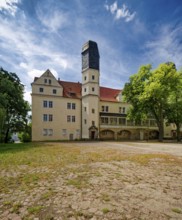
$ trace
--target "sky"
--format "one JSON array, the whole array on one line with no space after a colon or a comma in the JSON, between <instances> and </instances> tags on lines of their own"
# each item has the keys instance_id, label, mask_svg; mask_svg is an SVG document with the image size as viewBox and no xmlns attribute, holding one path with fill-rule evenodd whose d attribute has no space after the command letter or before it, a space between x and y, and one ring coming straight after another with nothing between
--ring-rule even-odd
<instances>
[{"instance_id":1,"label":"sky","mask_svg":"<svg viewBox=\"0 0 182 220\"><path fill-rule=\"evenodd\" d=\"M182 0L77 0L0 0L0 66L4 69L10 72L15 72L25 86L25 99L31 103L31 84L36 76L38 77L48 69L58 78L64 81L81 82L81 51L83 44L90 40L97 42L100 55L100 85L111 88L122 89L131 75L136 73L141 65L151 64L154 69L161 63L170 61L175 63L178 70L182 68Z\"/></svg>"}]
</instances>

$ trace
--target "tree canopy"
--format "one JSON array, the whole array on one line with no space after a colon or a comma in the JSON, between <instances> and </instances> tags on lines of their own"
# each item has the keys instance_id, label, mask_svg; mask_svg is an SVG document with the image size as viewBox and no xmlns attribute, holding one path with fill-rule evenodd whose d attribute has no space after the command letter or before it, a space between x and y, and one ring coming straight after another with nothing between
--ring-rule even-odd
<instances>
[{"instance_id":1,"label":"tree canopy","mask_svg":"<svg viewBox=\"0 0 182 220\"><path fill-rule=\"evenodd\" d=\"M159 65L156 69L152 70L152 66L150 65L142 66L137 73L131 76L128 83L126 83L124 89L123 94L127 102L131 103L132 107L130 113L131 117L136 120L140 120L149 116L155 117L157 125L159 129L159 141L163 141L164 131L164 121L165 119L171 122L176 123L172 117L175 113L176 107L174 108L176 94L177 90L179 91L181 87L181 79L180 81L181 74L177 71L174 63L170 62L164 63ZM178 105L181 105L180 100L178 97ZM182 117L180 120L182 121Z\"/></svg>"},{"instance_id":2,"label":"tree canopy","mask_svg":"<svg viewBox=\"0 0 182 220\"><path fill-rule=\"evenodd\" d=\"M24 100L23 95L24 91L24 87L17 75L13 73L7 71L2 68L0 68L0 133L1 141L6 143L8 140L9 135L13 132L22 131L23 131L27 123L27 116L28 112L30 109L29 103L28 102Z\"/></svg>"}]
</instances>

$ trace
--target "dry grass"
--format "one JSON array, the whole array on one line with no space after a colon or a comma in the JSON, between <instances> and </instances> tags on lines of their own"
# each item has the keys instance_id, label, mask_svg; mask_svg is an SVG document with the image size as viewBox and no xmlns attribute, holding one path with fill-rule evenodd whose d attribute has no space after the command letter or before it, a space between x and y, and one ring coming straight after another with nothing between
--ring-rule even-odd
<instances>
[{"instance_id":1,"label":"dry grass","mask_svg":"<svg viewBox=\"0 0 182 220\"><path fill-rule=\"evenodd\" d=\"M32 191L40 187L42 183L48 183L50 179L54 179L57 174L61 174L65 176L69 175L71 173L75 175L70 178L67 178L65 185L74 187L79 190L88 187L89 183L89 177L94 171L94 176L100 178L103 176L96 170L90 170L89 165L98 162L108 162L127 161L138 164L142 166L147 166L151 163L157 161L157 163L176 165L182 165L182 160L179 158L171 155L163 154L135 154L123 152L120 150L101 147L87 147L87 143L83 146L79 146L75 144L59 143L33 143L29 144L12 144L0 146L0 196L6 194L11 194L15 190L26 192L27 195L31 195ZM4 210L11 208L13 213L18 213L22 206L21 202L17 201L16 203L10 200L5 200L2 206ZM26 217L32 216L40 216L44 207L37 202L27 208L28 213ZM55 196L55 192L51 188L40 195L40 200L46 201ZM101 200L108 203L112 198L106 193L101 195ZM110 213L109 208L103 208L102 211L105 214ZM116 178L122 178L122 173L115 173ZM79 216L83 216L87 214L80 212L73 215ZM175 209L171 210L176 213L181 213L181 209Z\"/></svg>"}]
</instances>

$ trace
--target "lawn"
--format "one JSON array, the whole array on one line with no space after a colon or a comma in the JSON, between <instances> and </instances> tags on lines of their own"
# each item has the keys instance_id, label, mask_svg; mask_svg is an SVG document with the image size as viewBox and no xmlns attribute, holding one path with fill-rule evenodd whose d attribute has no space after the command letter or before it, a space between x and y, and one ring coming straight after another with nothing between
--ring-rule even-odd
<instances>
[{"instance_id":1,"label":"lawn","mask_svg":"<svg viewBox=\"0 0 182 220\"><path fill-rule=\"evenodd\" d=\"M0 146L0 219L32 219L36 218L41 219L119 219L142 219L148 216L148 219L169 219L173 217L182 219L182 205L178 196L182 195L181 174L182 161L180 157L174 156L167 154L141 154L130 152L125 152L119 149L115 149L103 146L97 146L97 143L93 143L93 146L87 146L87 142L80 144L75 142L71 143L40 143L18 144L9 144ZM149 204L153 201L159 205L156 208L148 206L143 202L147 200ZM130 205L127 204L130 199L131 201Z\"/></svg>"}]
</instances>

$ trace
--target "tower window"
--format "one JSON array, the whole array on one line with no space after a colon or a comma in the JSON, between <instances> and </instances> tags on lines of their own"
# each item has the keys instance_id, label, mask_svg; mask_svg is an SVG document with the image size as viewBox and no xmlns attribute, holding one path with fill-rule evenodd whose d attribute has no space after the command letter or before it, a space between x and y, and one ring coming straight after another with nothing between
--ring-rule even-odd
<instances>
[{"instance_id":1,"label":"tower window","mask_svg":"<svg viewBox=\"0 0 182 220\"><path fill-rule=\"evenodd\" d=\"M95 78L94 74L93 76L92 74L92 80L96 79Z\"/></svg>"},{"instance_id":2,"label":"tower window","mask_svg":"<svg viewBox=\"0 0 182 220\"><path fill-rule=\"evenodd\" d=\"M85 75L84 79L86 82L87 77Z\"/></svg>"},{"instance_id":3,"label":"tower window","mask_svg":"<svg viewBox=\"0 0 182 220\"><path fill-rule=\"evenodd\" d=\"M43 92L45 90L43 88L39 88L39 92Z\"/></svg>"},{"instance_id":4,"label":"tower window","mask_svg":"<svg viewBox=\"0 0 182 220\"><path fill-rule=\"evenodd\" d=\"M87 120L85 118L84 123L85 124L87 124Z\"/></svg>"},{"instance_id":5,"label":"tower window","mask_svg":"<svg viewBox=\"0 0 182 220\"><path fill-rule=\"evenodd\" d=\"M84 109L85 113L87 110L87 108L85 106Z\"/></svg>"},{"instance_id":6,"label":"tower window","mask_svg":"<svg viewBox=\"0 0 182 220\"><path fill-rule=\"evenodd\" d=\"M84 88L84 92L86 92L86 88Z\"/></svg>"},{"instance_id":7,"label":"tower window","mask_svg":"<svg viewBox=\"0 0 182 220\"><path fill-rule=\"evenodd\" d=\"M92 86L92 92L96 91L95 90L94 86L93 88Z\"/></svg>"},{"instance_id":8,"label":"tower window","mask_svg":"<svg viewBox=\"0 0 182 220\"><path fill-rule=\"evenodd\" d=\"M94 114L95 113L95 109L92 109L92 113Z\"/></svg>"}]
</instances>

